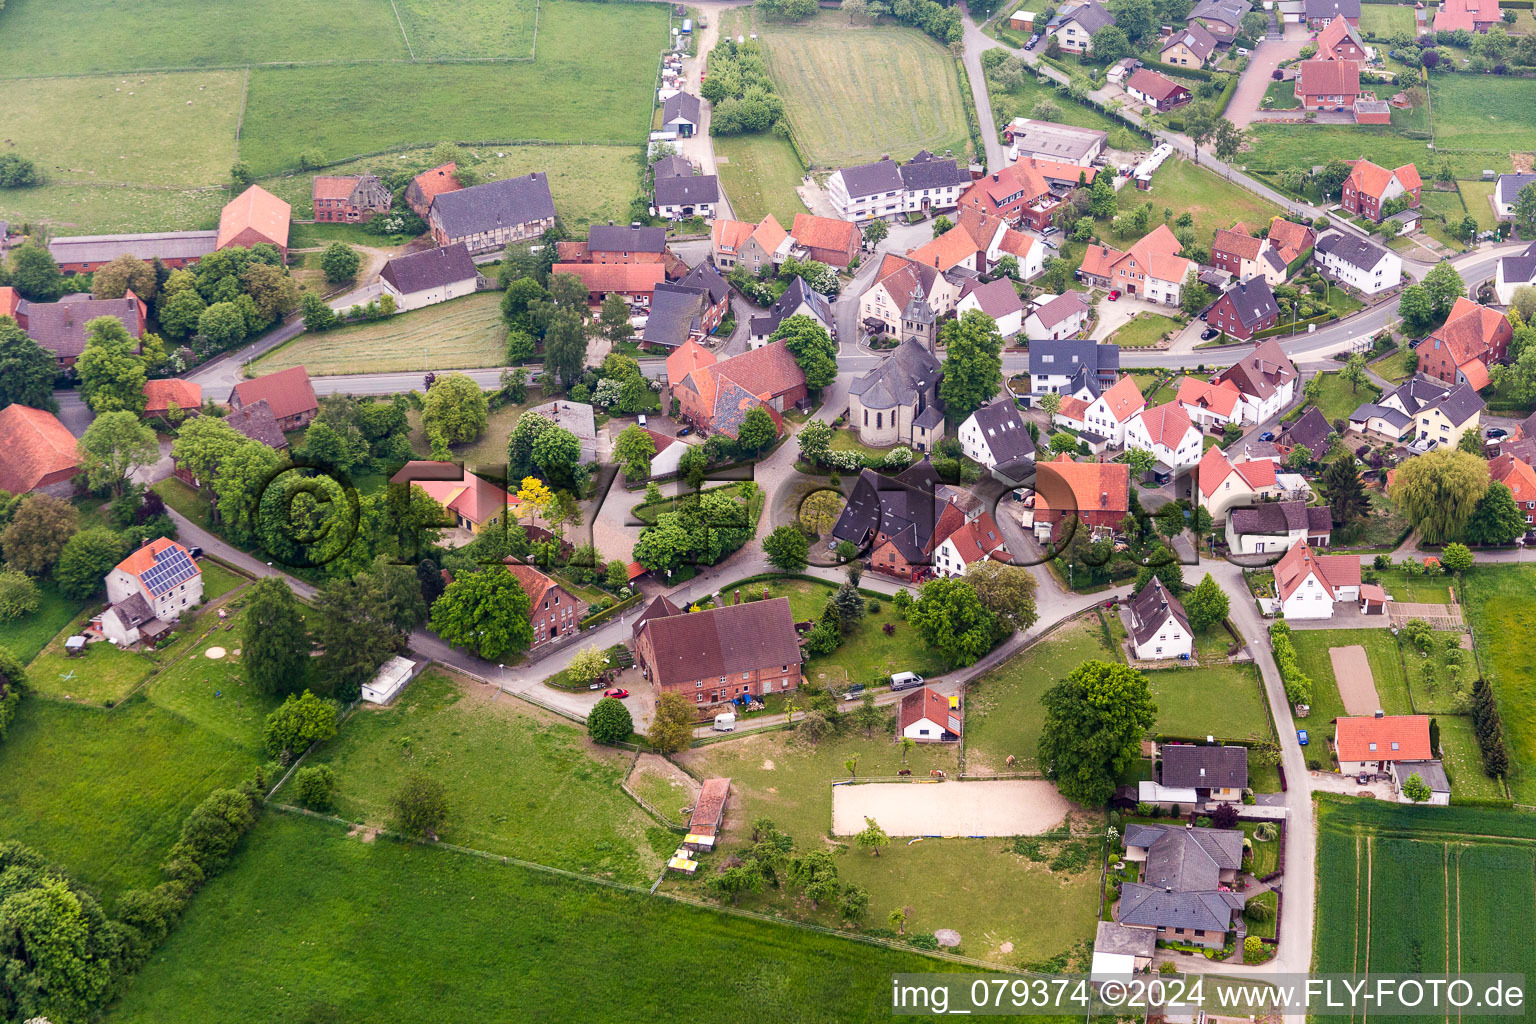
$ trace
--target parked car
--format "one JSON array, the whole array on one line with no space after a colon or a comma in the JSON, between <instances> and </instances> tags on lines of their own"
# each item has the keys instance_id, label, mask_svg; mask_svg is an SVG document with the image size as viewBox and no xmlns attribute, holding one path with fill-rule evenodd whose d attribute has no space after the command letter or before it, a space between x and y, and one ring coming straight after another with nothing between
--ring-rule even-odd
<instances>
[{"instance_id":1,"label":"parked car","mask_svg":"<svg viewBox=\"0 0 1536 1024\"><path fill-rule=\"evenodd\" d=\"M1265 442L1273 442L1275 439L1275 434L1271 431L1264 431L1259 436L1259 440Z\"/></svg>"},{"instance_id":2,"label":"parked car","mask_svg":"<svg viewBox=\"0 0 1536 1024\"><path fill-rule=\"evenodd\" d=\"M1040 34L1036 33L1030 36L1025 46L1025 50L1032 50L1038 43L1040 38Z\"/></svg>"},{"instance_id":3,"label":"parked car","mask_svg":"<svg viewBox=\"0 0 1536 1024\"><path fill-rule=\"evenodd\" d=\"M1053 225L1045 228L1041 231L1041 237L1047 237L1060 232L1060 228Z\"/></svg>"},{"instance_id":4,"label":"parked car","mask_svg":"<svg viewBox=\"0 0 1536 1024\"><path fill-rule=\"evenodd\" d=\"M1307 730L1303 729L1297 729L1297 736L1299 745L1304 746L1309 745L1309 736Z\"/></svg>"},{"instance_id":5,"label":"parked car","mask_svg":"<svg viewBox=\"0 0 1536 1024\"><path fill-rule=\"evenodd\" d=\"M1246 56L1250 54L1250 50L1246 48L1242 47L1236 47L1236 53L1241 56Z\"/></svg>"},{"instance_id":6,"label":"parked car","mask_svg":"<svg viewBox=\"0 0 1536 1024\"><path fill-rule=\"evenodd\" d=\"M1215 328L1208 328L1201 332L1200 339L1202 341L1209 341L1215 338L1220 332Z\"/></svg>"},{"instance_id":7,"label":"parked car","mask_svg":"<svg viewBox=\"0 0 1536 1024\"><path fill-rule=\"evenodd\" d=\"M924 678L914 672L901 672L892 674L891 681L891 690L896 691L922 686L924 682Z\"/></svg>"},{"instance_id":8,"label":"parked car","mask_svg":"<svg viewBox=\"0 0 1536 1024\"><path fill-rule=\"evenodd\" d=\"M609 688L602 693L605 698L612 698L623 699L627 698L630 694L628 690L624 688Z\"/></svg>"},{"instance_id":9,"label":"parked car","mask_svg":"<svg viewBox=\"0 0 1536 1024\"><path fill-rule=\"evenodd\" d=\"M693 431L693 427L686 425L678 429L675 436L680 437L685 437L691 435Z\"/></svg>"},{"instance_id":10,"label":"parked car","mask_svg":"<svg viewBox=\"0 0 1536 1024\"><path fill-rule=\"evenodd\" d=\"M1119 290L1111 290L1107 297L1109 301L1116 301L1120 298L1121 294Z\"/></svg>"},{"instance_id":11,"label":"parked car","mask_svg":"<svg viewBox=\"0 0 1536 1024\"><path fill-rule=\"evenodd\" d=\"M1503 438L1508 435L1508 431L1502 428L1495 427L1489 429L1486 433L1486 438L1493 439ZM200 549L193 549L196 550L200 552Z\"/></svg>"}]
</instances>

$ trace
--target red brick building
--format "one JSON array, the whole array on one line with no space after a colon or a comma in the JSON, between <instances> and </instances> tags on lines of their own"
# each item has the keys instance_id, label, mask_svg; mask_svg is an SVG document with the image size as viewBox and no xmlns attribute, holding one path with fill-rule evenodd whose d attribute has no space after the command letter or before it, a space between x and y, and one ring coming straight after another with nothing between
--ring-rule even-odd
<instances>
[{"instance_id":1,"label":"red brick building","mask_svg":"<svg viewBox=\"0 0 1536 1024\"><path fill-rule=\"evenodd\" d=\"M462 189L456 177L456 163L451 162L418 174L407 188L405 195L405 200L409 208L425 221L428 217L433 200L437 195Z\"/></svg>"},{"instance_id":2,"label":"red brick building","mask_svg":"<svg viewBox=\"0 0 1536 1024\"><path fill-rule=\"evenodd\" d=\"M1209 326L1214 327L1231 337L1241 340L1250 340L1256 332L1277 326L1278 306L1272 290L1265 278L1257 276L1232 286L1212 305L1207 316Z\"/></svg>"},{"instance_id":3,"label":"red brick building","mask_svg":"<svg viewBox=\"0 0 1536 1024\"><path fill-rule=\"evenodd\" d=\"M304 366L298 366L236 384L227 401L231 410L237 411L265 400L279 429L286 432L306 428L318 411L318 402Z\"/></svg>"},{"instance_id":4,"label":"red brick building","mask_svg":"<svg viewBox=\"0 0 1536 1024\"><path fill-rule=\"evenodd\" d=\"M805 248L810 258L839 268L847 268L858 255L862 242L862 236L856 224L847 221L804 214L796 214L791 232L797 245Z\"/></svg>"},{"instance_id":5,"label":"red brick building","mask_svg":"<svg viewBox=\"0 0 1536 1024\"><path fill-rule=\"evenodd\" d=\"M1475 390L1481 390L1491 382L1489 367L1506 359L1513 332L1509 320L1498 312L1462 296L1458 298L1444 324L1418 344L1418 371L1449 383L1465 382Z\"/></svg>"},{"instance_id":6,"label":"red brick building","mask_svg":"<svg viewBox=\"0 0 1536 1024\"><path fill-rule=\"evenodd\" d=\"M259 186L252 185L222 209L215 248L222 249L234 246L247 248L260 244L273 244L286 259L291 219L291 206Z\"/></svg>"},{"instance_id":7,"label":"red brick building","mask_svg":"<svg viewBox=\"0 0 1536 1024\"><path fill-rule=\"evenodd\" d=\"M734 438L747 413L758 407L765 408L782 431L782 412L805 401L808 394L805 375L781 340L725 360L701 365L680 379L669 376L672 396L678 400L682 417L706 434L720 433Z\"/></svg>"},{"instance_id":8,"label":"red brick building","mask_svg":"<svg viewBox=\"0 0 1536 1024\"><path fill-rule=\"evenodd\" d=\"M1060 541L1066 537L1060 526L1064 521L1074 518L1081 519L1089 528L1111 530L1117 528L1128 512L1129 467L1124 463L1076 462L1064 453L1058 459L1040 464L1037 468L1034 519L1037 535L1048 529L1051 540Z\"/></svg>"},{"instance_id":9,"label":"red brick building","mask_svg":"<svg viewBox=\"0 0 1536 1024\"><path fill-rule=\"evenodd\" d=\"M667 254L666 229L662 227L638 227L610 224L591 227L586 245L586 259L577 262L590 262L598 264L663 264Z\"/></svg>"},{"instance_id":10,"label":"red brick building","mask_svg":"<svg viewBox=\"0 0 1536 1024\"><path fill-rule=\"evenodd\" d=\"M1305 110L1351 111L1361 94L1359 64L1353 61L1341 61L1313 59L1301 61L1293 92Z\"/></svg>"},{"instance_id":11,"label":"red brick building","mask_svg":"<svg viewBox=\"0 0 1536 1024\"><path fill-rule=\"evenodd\" d=\"M1350 175L1343 184L1341 202L1345 210L1352 214L1363 216L1374 222L1380 222L1384 216L1383 209L1392 200L1405 195L1410 197L1408 208L1419 208L1422 182L1414 164L1407 164L1391 170L1362 159L1353 163Z\"/></svg>"},{"instance_id":12,"label":"red brick building","mask_svg":"<svg viewBox=\"0 0 1536 1024\"><path fill-rule=\"evenodd\" d=\"M350 176L316 176L313 181L312 194L313 215L317 223L365 223L380 213L389 212L394 197L375 174Z\"/></svg>"},{"instance_id":13,"label":"red brick building","mask_svg":"<svg viewBox=\"0 0 1536 1024\"><path fill-rule=\"evenodd\" d=\"M52 413L17 404L0 408L0 448L6 455L0 462L0 489L16 495L38 490L65 497L74 491L72 479L80 470L76 439Z\"/></svg>"},{"instance_id":14,"label":"red brick building","mask_svg":"<svg viewBox=\"0 0 1536 1024\"><path fill-rule=\"evenodd\" d=\"M537 648L544 643L575 635L588 609L587 603L575 597L548 576L531 566L516 561L510 557L504 560L508 569L530 598L530 619L533 630L532 648Z\"/></svg>"},{"instance_id":15,"label":"red brick building","mask_svg":"<svg viewBox=\"0 0 1536 1024\"><path fill-rule=\"evenodd\" d=\"M1050 225L1053 213L1062 204L1051 194L1049 182L1034 158L1018 161L973 182L959 197L960 210L971 208L1003 219L1013 226L1024 225L1040 230Z\"/></svg>"},{"instance_id":16,"label":"red brick building","mask_svg":"<svg viewBox=\"0 0 1536 1024\"><path fill-rule=\"evenodd\" d=\"M635 657L646 678L656 686L659 694L679 693L700 707L727 702L742 696L755 697L797 689L803 681L802 656L788 597L736 604L684 614L669 604L646 610L649 617L636 627L634 643Z\"/></svg>"}]
</instances>

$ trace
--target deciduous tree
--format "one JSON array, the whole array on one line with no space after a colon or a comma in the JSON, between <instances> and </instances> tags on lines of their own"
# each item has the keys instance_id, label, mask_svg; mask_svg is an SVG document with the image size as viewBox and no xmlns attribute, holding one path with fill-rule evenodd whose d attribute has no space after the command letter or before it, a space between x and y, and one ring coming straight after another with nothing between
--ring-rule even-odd
<instances>
[{"instance_id":1,"label":"deciduous tree","mask_svg":"<svg viewBox=\"0 0 1536 1024\"><path fill-rule=\"evenodd\" d=\"M809 543L803 531L798 526L786 524L775 528L762 542L769 563L782 572L796 573L806 568L809 549Z\"/></svg>"},{"instance_id":2,"label":"deciduous tree","mask_svg":"<svg viewBox=\"0 0 1536 1024\"><path fill-rule=\"evenodd\" d=\"M1205 632L1225 619L1229 610L1229 597L1210 574L1206 573L1199 584L1182 601L1192 629L1198 632Z\"/></svg>"},{"instance_id":3,"label":"deciduous tree","mask_svg":"<svg viewBox=\"0 0 1536 1024\"><path fill-rule=\"evenodd\" d=\"M1027 568L989 559L970 563L964 575L964 580L972 587L981 603L993 616L997 624L998 640L1018 630L1026 630L1037 621L1036 593L1037 581Z\"/></svg>"},{"instance_id":4,"label":"deciduous tree","mask_svg":"<svg viewBox=\"0 0 1536 1024\"><path fill-rule=\"evenodd\" d=\"M613 745L626 741L633 730L633 723L630 713L621 700L610 697L603 697L593 708L587 719L589 737L595 742L608 745Z\"/></svg>"},{"instance_id":5,"label":"deciduous tree","mask_svg":"<svg viewBox=\"0 0 1536 1024\"><path fill-rule=\"evenodd\" d=\"M771 445L777 438L778 428L765 408L760 405L749 410L738 429L737 436L737 444L740 449L755 456Z\"/></svg>"},{"instance_id":6,"label":"deciduous tree","mask_svg":"<svg viewBox=\"0 0 1536 1024\"><path fill-rule=\"evenodd\" d=\"M357 275L362 263L362 256L349 246L339 241L328 245L321 255L320 266L328 282L338 284L352 280Z\"/></svg>"},{"instance_id":7,"label":"deciduous tree","mask_svg":"<svg viewBox=\"0 0 1536 1024\"><path fill-rule=\"evenodd\" d=\"M485 394L474 380L463 374L456 373L437 378L425 396L423 403L422 424L428 434L440 436L450 444L462 443L473 440L485 430L488 414L488 404Z\"/></svg>"},{"instance_id":8,"label":"deciduous tree","mask_svg":"<svg viewBox=\"0 0 1536 1024\"><path fill-rule=\"evenodd\" d=\"M459 573L432 606L430 628L448 643L463 647L492 662L527 649L533 641L529 597L509 571L503 566L493 566L473 572Z\"/></svg>"},{"instance_id":9,"label":"deciduous tree","mask_svg":"<svg viewBox=\"0 0 1536 1024\"><path fill-rule=\"evenodd\" d=\"M635 482L650 477L651 461L656 454L655 442L645 428L632 424L621 432L615 443L614 456L628 479Z\"/></svg>"},{"instance_id":10,"label":"deciduous tree","mask_svg":"<svg viewBox=\"0 0 1536 1024\"><path fill-rule=\"evenodd\" d=\"M155 300L157 283L155 271L151 264L125 253L98 267L92 274L92 297L99 299L122 299L130 289L141 300L147 303Z\"/></svg>"},{"instance_id":11,"label":"deciduous tree","mask_svg":"<svg viewBox=\"0 0 1536 1024\"><path fill-rule=\"evenodd\" d=\"M1065 798L1088 807L1104 806L1113 794L1117 781L1139 754L1139 742L1155 722L1157 709L1143 674L1125 665L1092 660L1080 664L1073 672L1042 695L1045 717L1039 742L1040 762Z\"/></svg>"},{"instance_id":12,"label":"deciduous tree","mask_svg":"<svg viewBox=\"0 0 1536 1024\"><path fill-rule=\"evenodd\" d=\"M907 611L908 621L927 645L941 655L949 666L955 667L972 664L992 648L997 627L993 615L982 603L975 590L963 579L941 578L924 583L918 599Z\"/></svg>"},{"instance_id":13,"label":"deciduous tree","mask_svg":"<svg viewBox=\"0 0 1536 1024\"><path fill-rule=\"evenodd\" d=\"M880 849L890 844L891 838L879 825L874 818L865 816L866 828L856 835L855 842L862 849L867 849L877 858L880 854Z\"/></svg>"},{"instance_id":14,"label":"deciduous tree","mask_svg":"<svg viewBox=\"0 0 1536 1024\"><path fill-rule=\"evenodd\" d=\"M435 837L448 820L449 808L446 788L441 782L420 772L412 772L391 799L391 823L399 831L412 838Z\"/></svg>"},{"instance_id":15,"label":"deciduous tree","mask_svg":"<svg viewBox=\"0 0 1536 1024\"><path fill-rule=\"evenodd\" d=\"M76 363L76 369L80 376L80 393L87 405L98 414L119 410L142 412L146 401L143 390L147 375L142 359L133 354L134 341L121 321L115 315L94 318L85 325L85 347Z\"/></svg>"},{"instance_id":16,"label":"deciduous tree","mask_svg":"<svg viewBox=\"0 0 1536 1024\"><path fill-rule=\"evenodd\" d=\"M334 701L321 699L306 689L302 694L290 694L284 702L267 717L264 733L268 756L291 758L302 753L313 743L329 740L336 735L339 718L339 708Z\"/></svg>"},{"instance_id":17,"label":"deciduous tree","mask_svg":"<svg viewBox=\"0 0 1536 1024\"><path fill-rule=\"evenodd\" d=\"M13 403L54 412L59 408L52 392L53 382L57 372L55 359L51 353L41 347L9 317L0 316L0 408Z\"/></svg>"},{"instance_id":18,"label":"deciduous tree","mask_svg":"<svg viewBox=\"0 0 1536 1024\"><path fill-rule=\"evenodd\" d=\"M782 321L771 337L771 341L784 341L788 350L805 374L808 390L819 391L833 383L837 374L837 345L823 326L810 316L798 314Z\"/></svg>"},{"instance_id":19,"label":"deciduous tree","mask_svg":"<svg viewBox=\"0 0 1536 1024\"><path fill-rule=\"evenodd\" d=\"M1494 481L1478 501L1464 531L1467 542L1479 545L1507 545L1526 533L1529 527L1508 486L1501 482Z\"/></svg>"},{"instance_id":20,"label":"deciduous tree","mask_svg":"<svg viewBox=\"0 0 1536 1024\"><path fill-rule=\"evenodd\" d=\"M1418 529L1425 543L1438 544L1461 536L1478 503L1489 487L1488 463L1477 457L1457 450L1440 449L1405 461L1397 469L1390 495L1404 515Z\"/></svg>"},{"instance_id":21,"label":"deciduous tree","mask_svg":"<svg viewBox=\"0 0 1536 1024\"><path fill-rule=\"evenodd\" d=\"M61 592L68 597L83 601L104 589L105 576L126 556L128 547L124 535L107 527L93 527L76 532L64 545L53 574Z\"/></svg>"},{"instance_id":22,"label":"deciduous tree","mask_svg":"<svg viewBox=\"0 0 1536 1024\"><path fill-rule=\"evenodd\" d=\"M94 489L107 489L115 498L124 495L132 472L155 463L159 457L158 439L154 431L131 412L120 410L101 414L86 429L78 443L80 462L90 487Z\"/></svg>"},{"instance_id":23,"label":"deciduous tree","mask_svg":"<svg viewBox=\"0 0 1536 1024\"><path fill-rule=\"evenodd\" d=\"M68 539L77 531L78 513L68 501L45 494L35 493L22 500L9 523L0 535L0 549L8 566L36 577L44 576L56 563Z\"/></svg>"},{"instance_id":24,"label":"deciduous tree","mask_svg":"<svg viewBox=\"0 0 1536 1024\"><path fill-rule=\"evenodd\" d=\"M694 705L677 692L663 692L658 699L652 723L646 735L647 743L666 754L686 748L692 740L695 717Z\"/></svg>"},{"instance_id":25,"label":"deciduous tree","mask_svg":"<svg viewBox=\"0 0 1536 1024\"><path fill-rule=\"evenodd\" d=\"M286 582L279 577L264 577L253 584L242 620L242 660L247 678L258 692L269 694L292 693L303 689L307 677L309 644L298 604Z\"/></svg>"},{"instance_id":26,"label":"deciduous tree","mask_svg":"<svg viewBox=\"0 0 1536 1024\"><path fill-rule=\"evenodd\" d=\"M994 320L979 310L968 310L959 319L946 322L940 332L947 350L940 393L946 404L949 417L953 422L961 422L982 405L996 396L1001 385L1001 352L1003 340Z\"/></svg>"}]
</instances>

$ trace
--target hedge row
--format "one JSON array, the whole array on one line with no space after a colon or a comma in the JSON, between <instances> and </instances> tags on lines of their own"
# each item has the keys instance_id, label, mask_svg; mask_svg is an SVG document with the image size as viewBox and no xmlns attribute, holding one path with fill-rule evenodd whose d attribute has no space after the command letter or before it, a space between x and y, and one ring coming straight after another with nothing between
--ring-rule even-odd
<instances>
[{"instance_id":1,"label":"hedge row","mask_svg":"<svg viewBox=\"0 0 1536 1024\"><path fill-rule=\"evenodd\" d=\"M1314 317L1298 320L1291 324L1280 325L1254 332L1254 339L1282 336L1300 332L1309 325L1326 323L1336 319L1336 315L1331 312Z\"/></svg>"},{"instance_id":2,"label":"hedge row","mask_svg":"<svg viewBox=\"0 0 1536 1024\"><path fill-rule=\"evenodd\" d=\"M1167 64L1162 62L1146 58L1141 58L1145 67L1155 70L1165 70L1171 75L1204 81L1210 81L1215 79L1218 73L1204 68L1198 68ZM1227 76L1235 79L1238 76ZM1226 71L1221 73L1223 75L1227 75Z\"/></svg>"},{"instance_id":3,"label":"hedge row","mask_svg":"<svg viewBox=\"0 0 1536 1024\"><path fill-rule=\"evenodd\" d=\"M584 619L579 624L579 628L584 630L602 623L617 614L640 602L644 599L644 594L637 590L635 593L611 606Z\"/></svg>"}]
</instances>

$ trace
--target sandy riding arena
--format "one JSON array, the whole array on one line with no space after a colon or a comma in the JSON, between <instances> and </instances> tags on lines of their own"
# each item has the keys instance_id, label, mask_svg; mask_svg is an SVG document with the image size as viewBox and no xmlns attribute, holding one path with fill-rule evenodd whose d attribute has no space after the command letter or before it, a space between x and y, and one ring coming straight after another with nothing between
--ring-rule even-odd
<instances>
[{"instance_id":1,"label":"sandy riding arena","mask_svg":"<svg viewBox=\"0 0 1536 1024\"><path fill-rule=\"evenodd\" d=\"M1001 780L995 781L921 783L876 783L833 786L833 834L852 835L864 830L866 816L873 818L891 836L1009 836L1037 834L1059 826L1073 806L1059 795L1054 784L1043 780Z\"/></svg>"},{"instance_id":2,"label":"sandy riding arena","mask_svg":"<svg viewBox=\"0 0 1536 1024\"><path fill-rule=\"evenodd\" d=\"M1346 712L1352 716L1369 716L1381 707L1364 646L1353 645L1345 647L1330 648L1329 652L1333 670Z\"/></svg>"}]
</instances>

